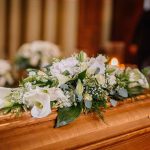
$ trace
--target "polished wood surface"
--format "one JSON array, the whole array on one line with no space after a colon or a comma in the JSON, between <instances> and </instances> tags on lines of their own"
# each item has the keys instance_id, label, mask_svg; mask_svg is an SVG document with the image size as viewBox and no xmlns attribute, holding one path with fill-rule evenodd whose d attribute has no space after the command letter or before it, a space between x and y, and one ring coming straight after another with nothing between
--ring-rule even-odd
<instances>
[{"instance_id":1,"label":"polished wood surface","mask_svg":"<svg viewBox=\"0 0 150 150\"><path fill-rule=\"evenodd\" d=\"M39 149L45 150L75 149L92 150L90 149L113 150L150 150L150 143L149 145L150 138L150 98L145 98L144 100L140 100L132 102L132 100L130 100L125 103L123 102L119 104L121 105L114 108L112 107L105 112L105 123L98 118L95 114L81 115L78 119L66 126L59 128L53 128L55 123L55 119L58 114L54 111L50 116L41 119L37 119L31 118L29 113L25 114L19 118L10 117L10 115L0 117L0 149L3 150L22 150Z\"/></svg>"}]
</instances>

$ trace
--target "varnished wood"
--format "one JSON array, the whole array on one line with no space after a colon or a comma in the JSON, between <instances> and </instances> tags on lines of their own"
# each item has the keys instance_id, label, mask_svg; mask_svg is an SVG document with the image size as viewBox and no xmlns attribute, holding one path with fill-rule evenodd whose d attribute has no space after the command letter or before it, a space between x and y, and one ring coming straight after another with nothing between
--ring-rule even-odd
<instances>
[{"instance_id":1,"label":"varnished wood","mask_svg":"<svg viewBox=\"0 0 150 150\"><path fill-rule=\"evenodd\" d=\"M78 40L78 49L82 50L82 49L86 51L89 54L87 55L92 55L90 56L97 54L98 50L99 50L99 46L100 30L100 20L102 13L102 2L104 1L98 0L79 0L79 20Z\"/></svg>"},{"instance_id":2,"label":"varnished wood","mask_svg":"<svg viewBox=\"0 0 150 150\"><path fill-rule=\"evenodd\" d=\"M143 100L134 101L130 99L124 104L120 103L120 105L114 108L110 107L105 113L105 123L96 117L95 114L82 115L76 120L72 123L66 126L59 128L54 128L55 121L57 114L55 110L50 116L41 119L37 119L31 118L29 113L24 115L20 118L10 118L9 115L0 117L0 149L24 150L37 149L45 149L49 150L66 149L93 149L124 150L125 148L129 150L138 150L142 149L147 150L150 148L148 144L150 140L150 98L146 98Z\"/></svg>"}]
</instances>

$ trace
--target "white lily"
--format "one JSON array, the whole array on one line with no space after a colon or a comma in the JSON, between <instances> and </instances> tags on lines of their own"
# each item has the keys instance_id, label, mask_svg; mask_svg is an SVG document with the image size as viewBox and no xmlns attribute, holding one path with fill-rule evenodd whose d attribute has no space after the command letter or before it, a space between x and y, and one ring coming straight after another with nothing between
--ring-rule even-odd
<instances>
[{"instance_id":1,"label":"white lily","mask_svg":"<svg viewBox=\"0 0 150 150\"><path fill-rule=\"evenodd\" d=\"M33 107L32 108L31 113L32 116L36 118L40 118L48 116L51 112L50 102L50 98L49 94L42 91L42 89L36 89L32 90L24 94L23 102L29 106Z\"/></svg>"}]
</instances>

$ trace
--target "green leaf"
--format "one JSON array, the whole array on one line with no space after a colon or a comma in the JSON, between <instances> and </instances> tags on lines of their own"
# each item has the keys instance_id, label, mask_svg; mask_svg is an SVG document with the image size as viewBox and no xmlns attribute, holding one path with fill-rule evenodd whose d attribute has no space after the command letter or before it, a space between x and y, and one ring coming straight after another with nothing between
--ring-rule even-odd
<instances>
[{"instance_id":1,"label":"green leaf","mask_svg":"<svg viewBox=\"0 0 150 150\"><path fill-rule=\"evenodd\" d=\"M75 106L60 108L58 110L58 114L56 124L55 128L56 127L60 127L66 125L71 122L73 121L78 117L79 117L80 114L82 110L82 106L81 103L78 103L77 106Z\"/></svg>"},{"instance_id":2,"label":"green leaf","mask_svg":"<svg viewBox=\"0 0 150 150\"><path fill-rule=\"evenodd\" d=\"M66 76L70 75L69 71L67 70L65 70L62 74Z\"/></svg>"},{"instance_id":3,"label":"green leaf","mask_svg":"<svg viewBox=\"0 0 150 150\"><path fill-rule=\"evenodd\" d=\"M86 76L86 70L80 73L79 74L77 78L81 80L82 81Z\"/></svg>"}]
</instances>

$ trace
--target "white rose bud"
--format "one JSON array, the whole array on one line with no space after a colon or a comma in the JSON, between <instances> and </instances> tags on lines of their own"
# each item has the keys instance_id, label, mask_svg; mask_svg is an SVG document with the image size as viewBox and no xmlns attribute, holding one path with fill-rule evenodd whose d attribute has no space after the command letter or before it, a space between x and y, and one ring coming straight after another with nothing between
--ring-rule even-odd
<instances>
[{"instance_id":1,"label":"white rose bud","mask_svg":"<svg viewBox=\"0 0 150 150\"><path fill-rule=\"evenodd\" d=\"M87 54L85 52L81 51L78 56L79 61L82 62L86 60L87 56Z\"/></svg>"},{"instance_id":2,"label":"white rose bud","mask_svg":"<svg viewBox=\"0 0 150 150\"><path fill-rule=\"evenodd\" d=\"M76 93L78 96L82 96L84 90L83 85L81 81L82 80L78 80L76 88Z\"/></svg>"}]
</instances>

